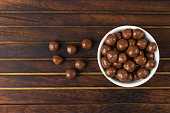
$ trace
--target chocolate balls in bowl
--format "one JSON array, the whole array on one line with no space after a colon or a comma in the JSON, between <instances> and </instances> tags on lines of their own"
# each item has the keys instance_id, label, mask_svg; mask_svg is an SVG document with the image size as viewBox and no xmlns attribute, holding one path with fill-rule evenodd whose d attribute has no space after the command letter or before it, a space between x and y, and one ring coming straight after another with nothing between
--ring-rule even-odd
<instances>
[{"instance_id":1,"label":"chocolate balls in bowl","mask_svg":"<svg viewBox=\"0 0 170 113\"><path fill-rule=\"evenodd\" d=\"M144 83L150 79L154 74L156 71L158 67L159 61L159 51L158 46L156 42L152 36L146 31L143 29L139 27L133 26L121 26L112 30L105 35L101 41L98 48L97 59L98 57L98 63L101 70L105 77L113 83L119 86L126 87L133 87L138 86ZM114 43L107 43L108 41L107 40L109 39L115 39L111 41Z\"/></svg>"}]
</instances>

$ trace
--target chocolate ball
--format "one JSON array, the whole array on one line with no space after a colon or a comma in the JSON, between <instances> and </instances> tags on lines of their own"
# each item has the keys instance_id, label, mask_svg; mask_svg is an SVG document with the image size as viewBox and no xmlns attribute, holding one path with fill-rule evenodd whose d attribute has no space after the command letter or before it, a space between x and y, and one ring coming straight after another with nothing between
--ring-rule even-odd
<instances>
[{"instance_id":1,"label":"chocolate ball","mask_svg":"<svg viewBox=\"0 0 170 113\"><path fill-rule=\"evenodd\" d=\"M140 78L137 76L137 72L134 72L133 75L133 80L138 80Z\"/></svg>"},{"instance_id":2,"label":"chocolate ball","mask_svg":"<svg viewBox=\"0 0 170 113\"><path fill-rule=\"evenodd\" d=\"M76 46L74 45L68 45L67 48L67 53L71 55L76 54L77 50Z\"/></svg>"},{"instance_id":3,"label":"chocolate ball","mask_svg":"<svg viewBox=\"0 0 170 113\"><path fill-rule=\"evenodd\" d=\"M146 50L148 53L154 53L152 52L156 51L157 47L156 43L152 42L148 44Z\"/></svg>"},{"instance_id":4,"label":"chocolate ball","mask_svg":"<svg viewBox=\"0 0 170 113\"><path fill-rule=\"evenodd\" d=\"M101 54L105 56L107 55L107 52L111 50L111 47L108 45L103 45L101 48Z\"/></svg>"},{"instance_id":5,"label":"chocolate ball","mask_svg":"<svg viewBox=\"0 0 170 113\"><path fill-rule=\"evenodd\" d=\"M132 39L129 39L128 42L129 42L129 46L134 46L136 44L136 40Z\"/></svg>"},{"instance_id":6,"label":"chocolate ball","mask_svg":"<svg viewBox=\"0 0 170 113\"><path fill-rule=\"evenodd\" d=\"M133 72L135 70L136 66L136 65L133 61L129 60L126 62L125 62L123 66L125 70L129 72Z\"/></svg>"},{"instance_id":7,"label":"chocolate ball","mask_svg":"<svg viewBox=\"0 0 170 113\"><path fill-rule=\"evenodd\" d=\"M116 69L114 67L110 67L106 69L105 74L109 77L114 77L116 73Z\"/></svg>"},{"instance_id":8,"label":"chocolate ball","mask_svg":"<svg viewBox=\"0 0 170 113\"><path fill-rule=\"evenodd\" d=\"M62 63L63 62L63 58L58 55L54 55L52 59L55 64L58 65Z\"/></svg>"},{"instance_id":9,"label":"chocolate ball","mask_svg":"<svg viewBox=\"0 0 170 113\"><path fill-rule=\"evenodd\" d=\"M128 73L128 78L123 82L131 82L133 80L133 76L132 73Z\"/></svg>"},{"instance_id":10,"label":"chocolate ball","mask_svg":"<svg viewBox=\"0 0 170 113\"><path fill-rule=\"evenodd\" d=\"M142 39L138 40L136 45L141 49L145 49L147 45L147 41L145 39Z\"/></svg>"},{"instance_id":11,"label":"chocolate ball","mask_svg":"<svg viewBox=\"0 0 170 113\"><path fill-rule=\"evenodd\" d=\"M145 65L147 60L146 57L142 56L137 56L139 57L135 57L134 60L136 63L137 64L141 66Z\"/></svg>"},{"instance_id":12,"label":"chocolate ball","mask_svg":"<svg viewBox=\"0 0 170 113\"><path fill-rule=\"evenodd\" d=\"M123 38L128 39L130 39L132 35L132 33L130 29L126 29L122 31L122 34Z\"/></svg>"},{"instance_id":13,"label":"chocolate ball","mask_svg":"<svg viewBox=\"0 0 170 113\"><path fill-rule=\"evenodd\" d=\"M117 44L117 48L119 51L123 51L127 49L128 45L128 44L127 40L123 39L119 39L121 40L118 40Z\"/></svg>"},{"instance_id":14,"label":"chocolate ball","mask_svg":"<svg viewBox=\"0 0 170 113\"><path fill-rule=\"evenodd\" d=\"M109 34L105 40L105 43L108 45L112 46L116 43L117 39L115 35L113 34Z\"/></svg>"},{"instance_id":15,"label":"chocolate ball","mask_svg":"<svg viewBox=\"0 0 170 113\"><path fill-rule=\"evenodd\" d=\"M155 67L156 63L156 61L154 60L148 60L146 64L145 63L145 68L149 70Z\"/></svg>"},{"instance_id":16,"label":"chocolate ball","mask_svg":"<svg viewBox=\"0 0 170 113\"><path fill-rule=\"evenodd\" d=\"M144 68L140 68L139 70L138 68L137 75L138 77L144 79L149 75L149 71L148 70Z\"/></svg>"},{"instance_id":17,"label":"chocolate ball","mask_svg":"<svg viewBox=\"0 0 170 113\"><path fill-rule=\"evenodd\" d=\"M75 64L75 68L79 69L80 70L84 69L86 66L86 62L83 60L79 60L81 59L77 60L76 60Z\"/></svg>"},{"instance_id":18,"label":"chocolate ball","mask_svg":"<svg viewBox=\"0 0 170 113\"><path fill-rule=\"evenodd\" d=\"M117 62L118 56L117 52L112 50L111 50L107 52L107 58L109 61L110 62Z\"/></svg>"},{"instance_id":19,"label":"chocolate ball","mask_svg":"<svg viewBox=\"0 0 170 113\"><path fill-rule=\"evenodd\" d=\"M135 29L134 31L133 29L133 38L136 39L140 39L144 36L144 32L143 31L139 29Z\"/></svg>"},{"instance_id":20,"label":"chocolate ball","mask_svg":"<svg viewBox=\"0 0 170 113\"><path fill-rule=\"evenodd\" d=\"M87 49L91 49L92 45L93 45L92 41L88 39L84 39L82 42L82 48Z\"/></svg>"},{"instance_id":21,"label":"chocolate ball","mask_svg":"<svg viewBox=\"0 0 170 113\"><path fill-rule=\"evenodd\" d=\"M144 56L144 54L143 50L139 50L139 55Z\"/></svg>"},{"instance_id":22,"label":"chocolate ball","mask_svg":"<svg viewBox=\"0 0 170 113\"><path fill-rule=\"evenodd\" d=\"M101 59L101 63L103 67L103 68L107 68L111 66L111 64L106 57L104 57Z\"/></svg>"},{"instance_id":23,"label":"chocolate ball","mask_svg":"<svg viewBox=\"0 0 170 113\"><path fill-rule=\"evenodd\" d=\"M114 62L113 64L113 68L114 67L117 69L121 69L122 67L122 63Z\"/></svg>"},{"instance_id":24,"label":"chocolate ball","mask_svg":"<svg viewBox=\"0 0 170 113\"><path fill-rule=\"evenodd\" d=\"M128 74L126 70L122 69L118 70L115 77L119 80L121 81L125 81L128 77Z\"/></svg>"},{"instance_id":25,"label":"chocolate ball","mask_svg":"<svg viewBox=\"0 0 170 113\"><path fill-rule=\"evenodd\" d=\"M67 71L66 69L66 78L68 79L72 79L76 77L76 70L72 69L68 69Z\"/></svg>"},{"instance_id":26,"label":"chocolate ball","mask_svg":"<svg viewBox=\"0 0 170 113\"><path fill-rule=\"evenodd\" d=\"M122 38L121 33L117 32L115 33L114 33L118 40Z\"/></svg>"},{"instance_id":27,"label":"chocolate ball","mask_svg":"<svg viewBox=\"0 0 170 113\"><path fill-rule=\"evenodd\" d=\"M148 59L153 60L154 58L154 54L152 53L146 53L147 60Z\"/></svg>"},{"instance_id":28,"label":"chocolate ball","mask_svg":"<svg viewBox=\"0 0 170 113\"><path fill-rule=\"evenodd\" d=\"M139 53L139 50L137 46L129 46L127 50L127 54L131 57L137 57Z\"/></svg>"},{"instance_id":29,"label":"chocolate ball","mask_svg":"<svg viewBox=\"0 0 170 113\"><path fill-rule=\"evenodd\" d=\"M49 50L54 52L58 50L59 48L59 43L57 42L50 42L49 45Z\"/></svg>"},{"instance_id":30,"label":"chocolate ball","mask_svg":"<svg viewBox=\"0 0 170 113\"><path fill-rule=\"evenodd\" d=\"M118 62L121 63L123 63L127 61L127 55L124 53L120 53L118 58Z\"/></svg>"},{"instance_id":31,"label":"chocolate ball","mask_svg":"<svg viewBox=\"0 0 170 113\"><path fill-rule=\"evenodd\" d=\"M113 50L117 52L119 54L120 53L117 48L113 48Z\"/></svg>"}]
</instances>

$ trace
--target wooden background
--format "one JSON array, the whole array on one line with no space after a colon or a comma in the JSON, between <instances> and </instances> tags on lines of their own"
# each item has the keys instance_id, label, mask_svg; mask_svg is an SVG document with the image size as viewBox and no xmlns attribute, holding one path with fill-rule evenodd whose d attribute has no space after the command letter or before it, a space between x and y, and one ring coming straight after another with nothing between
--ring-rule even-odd
<instances>
[{"instance_id":1,"label":"wooden background","mask_svg":"<svg viewBox=\"0 0 170 113\"><path fill-rule=\"evenodd\" d=\"M44 113L65 112L73 113L77 112L92 113L97 112L106 113L110 112L119 113L143 112L148 113L166 113L170 112L170 1L152 0L133 1L127 0L55 0L0 0L0 113ZM107 32L116 27L123 25L135 25L143 28L149 32L155 39L159 45L161 60L156 74L146 83L138 87L130 88L124 88L116 86L107 80L101 73L97 63L96 56L98 44L102 38ZM65 77L65 69L73 65L74 61L79 58L85 58L88 62L88 67L80 72L82 74L73 80L67 80ZM55 53L48 51L48 42L53 40L61 41L61 49ZM88 38L96 42L91 50L85 50L81 48L81 42L83 38ZM61 66L55 66L51 60L54 54L58 54L66 58L66 60ZM75 55L66 55L66 46L69 44L74 44L78 46L78 53Z\"/></svg>"}]
</instances>

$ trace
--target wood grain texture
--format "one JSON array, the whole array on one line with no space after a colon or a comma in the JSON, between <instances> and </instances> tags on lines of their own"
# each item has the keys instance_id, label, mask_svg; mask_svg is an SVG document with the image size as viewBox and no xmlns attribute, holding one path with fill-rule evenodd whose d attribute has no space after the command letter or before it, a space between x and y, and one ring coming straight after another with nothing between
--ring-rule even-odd
<instances>
[{"instance_id":1,"label":"wood grain texture","mask_svg":"<svg viewBox=\"0 0 170 113\"><path fill-rule=\"evenodd\" d=\"M0 10L16 10L20 11L27 10L49 10L76 10L96 10L109 11L107 10L114 11L170 11L169 5L170 3L169 1L163 1L159 0L155 1L150 0L138 1L114 0L113 1L107 0L103 1L99 0L77 0L71 1L73 0L56 0L58 1L52 0L47 0L49 1L43 0L28 0L30 1L24 0L19 0L15 1L11 0L1 0L0 3Z\"/></svg>"}]
</instances>

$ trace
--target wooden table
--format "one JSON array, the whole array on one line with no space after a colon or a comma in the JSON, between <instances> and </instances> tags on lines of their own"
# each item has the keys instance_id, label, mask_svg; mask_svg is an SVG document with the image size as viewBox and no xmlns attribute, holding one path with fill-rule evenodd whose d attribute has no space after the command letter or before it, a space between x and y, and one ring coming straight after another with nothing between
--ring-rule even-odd
<instances>
[{"instance_id":1,"label":"wooden table","mask_svg":"<svg viewBox=\"0 0 170 113\"><path fill-rule=\"evenodd\" d=\"M130 113L134 112L145 113L166 113L170 112L170 27L170 1L164 1L158 0L154 1L150 0L137 1L117 0L49 0L0 0L0 105L0 113L45 113L66 112L73 113L77 112L90 113L98 112L102 113L106 113L110 112L115 113ZM96 56L98 44L102 38L107 32L116 27L122 25L135 25L143 28L153 35L159 46L161 59L158 70L152 78L146 83L138 87L128 88L119 87L111 83L102 75L97 63ZM88 62L88 67L80 72L80 76L72 80L65 79L65 70L73 66L74 61L79 58L85 58ZM56 40L61 42L61 49L55 53L48 51L48 42ZM81 48L81 41L86 38L92 39L95 44L91 50L85 50ZM64 63L58 67L50 60L56 53L66 58ZM66 55L66 46L70 44L78 45L78 53L75 55Z\"/></svg>"}]
</instances>

